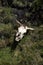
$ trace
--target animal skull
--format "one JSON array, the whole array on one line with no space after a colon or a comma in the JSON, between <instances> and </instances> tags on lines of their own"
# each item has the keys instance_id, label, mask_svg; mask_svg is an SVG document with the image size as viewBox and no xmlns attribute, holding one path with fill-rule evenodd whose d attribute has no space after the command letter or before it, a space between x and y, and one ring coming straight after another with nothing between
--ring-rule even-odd
<instances>
[{"instance_id":1,"label":"animal skull","mask_svg":"<svg viewBox=\"0 0 43 65\"><path fill-rule=\"evenodd\" d=\"M35 30L32 28L30 28L26 26L21 25L18 29L18 31L17 31L15 40L18 41L19 41L24 37L24 33L26 33L28 29L29 30Z\"/></svg>"}]
</instances>

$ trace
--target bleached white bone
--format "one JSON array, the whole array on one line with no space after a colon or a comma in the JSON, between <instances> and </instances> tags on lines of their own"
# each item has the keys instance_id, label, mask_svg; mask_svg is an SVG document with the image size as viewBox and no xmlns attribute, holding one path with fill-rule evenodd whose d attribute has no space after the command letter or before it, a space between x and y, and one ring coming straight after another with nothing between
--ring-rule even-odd
<instances>
[{"instance_id":1,"label":"bleached white bone","mask_svg":"<svg viewBox=\"0 0 43 65\"><path fill-rule=\"evenodd\" d=\"M23 25L24 24L20 23L20 21L16 20L16 21L19 25Z\"/></svg>"},{"instance_id":2,"label":"bleached white bone","mask_svg":"<svg viewBox=\"0 0 43 65\"><path fill-rule=\"evenodd\" d=\"M35 29L27 26L26 25L26 29L29 30L33 30ZM20 21L16 20L16 21L20 26L24 26L23 25Z\"/></svg>"},{"instance_id":3,"label":"bleached white bone","mask_svg":"<svg viewBox=\"0 0 43 65\"><path fill-rule=\"evenodd\" d=\"M15 40L18 41L20 41L23 37L25 32L26 34L27 30L33 30L35 29L27 26L25 26L18 21L16 22L20 24L20 27L18 29L18 31L17 31Z\"/></svg>"},{"instance_id":4,"label":"bleached white bone","mask_svg":"<svg viewBox=\"0 0 43 65\"><path fill-rule=\"evenodd\" d=\"M34 30L34 28L28 27L26 25L26 29L29 30Z\"/></svg>"}]
</instances>

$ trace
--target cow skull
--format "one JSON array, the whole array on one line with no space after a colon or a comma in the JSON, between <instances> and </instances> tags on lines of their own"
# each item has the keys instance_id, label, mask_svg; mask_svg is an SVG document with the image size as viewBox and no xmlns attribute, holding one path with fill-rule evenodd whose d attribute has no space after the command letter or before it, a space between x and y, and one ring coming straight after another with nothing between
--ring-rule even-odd
<instances>
[{"instance_id":1,"label":"cow skull","mask_svg":"<svg viewBox=\"0 0 43 65\"><path fill-rule=\"evenodd\" d=\"M18 31L17 31L15 40L18 41L19 41L24 37L24 33L26 33L28 29L29 30L34 30L34 28L30 28L26 26L21 25L18 29Z\"/></svg>"}]
</instances>

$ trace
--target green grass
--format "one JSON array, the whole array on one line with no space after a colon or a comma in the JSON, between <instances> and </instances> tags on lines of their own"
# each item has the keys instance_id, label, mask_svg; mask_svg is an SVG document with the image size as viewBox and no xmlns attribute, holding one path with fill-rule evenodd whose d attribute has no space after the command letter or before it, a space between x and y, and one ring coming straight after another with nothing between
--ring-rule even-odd
<instances>
[{"instance_id":1,"label":"green grass","mask_svg":"<svg viewBox=\"0 0 43 65\"><path fill-rule=\"evenodd\" d=\"M30 31L30 36L29 33L20 42L14 51L10 52L11 51L11 46L10 47L5 46L5 48L0 48L0 65L43 65L43 40L42 39L40 39L40 37L38 37L39 35L42 35L43 33L42 33L43 31L42 31L42 28L39 29L39 28L36 28L36 30L33 32ZM5 29L7 30L7 29L9 29L11 26L9 24L5 25L4 26L0 24L1 26L0 26L0 29L1 29L1 27L4 29L4 27L6 27ZM13 39L14 39L13 36L9 38L9 40L12 43L13 42ZM39 33L39 31L41 32ZM33 38L35 36L35 38ZM35 40L36 38L37 40ZM8 25L9 25L9 28ZM36 31L36 30L38 30ZM7 27L6 27L7 26ZM11 35L12 35L12 34ZM38 36L37 35L38 35ZM38 38L37 37L38 37ZM1 39L0 39L1 40ZM35 40L35 41L34 40Z\"/></svg>"}]
</instances>

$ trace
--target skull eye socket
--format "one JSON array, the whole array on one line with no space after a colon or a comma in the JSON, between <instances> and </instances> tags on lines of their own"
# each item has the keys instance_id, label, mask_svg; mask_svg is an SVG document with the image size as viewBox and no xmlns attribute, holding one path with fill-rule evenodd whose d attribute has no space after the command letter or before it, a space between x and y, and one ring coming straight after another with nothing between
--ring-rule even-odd
<instances>
[{"instance_id":1,"label":"skull eye socket","mask_svg":"<svg viewBox=\"0 0 43 65\"><path fill-rule=\"evenodd\" d=\"M18 36L15 37L21 36L19 35L22 33L19 33Z\"/></svg>"}]
</instances>

